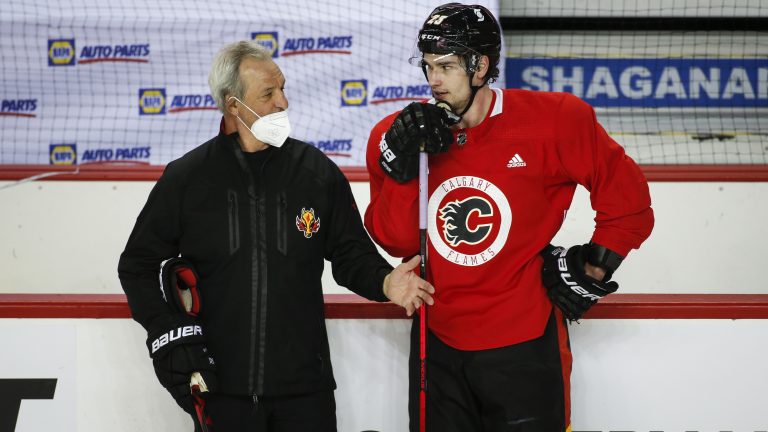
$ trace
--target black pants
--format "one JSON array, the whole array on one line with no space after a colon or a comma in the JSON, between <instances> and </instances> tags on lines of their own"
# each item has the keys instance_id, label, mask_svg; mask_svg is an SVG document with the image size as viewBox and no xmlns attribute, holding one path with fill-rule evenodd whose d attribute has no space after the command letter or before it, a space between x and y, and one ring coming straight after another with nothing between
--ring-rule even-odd
<instances>
[{"instance_id":1,"label":"black pants","mask_svg":"<svg viewBox=\"0 0 768 432\"><path fill-rule=\"evenodd\" d=\"M265 396L260 398L256 404L252 397L232 396L213 394L206 397L206 409L213 422L212 432L336 432L336 407L333 390L305 395L272 397Z\"/></svg>"},{"instance_id":2,"label":"black pants","mask_svg":"<svg viewBox=\"0 0 768 432\"><path fill-rule=\"evenodd\" d=\"M564 432L569 425L571 356L567 338L567 326L558 310L551 315L544 334L539 338L511 346L479 351L463 351L447 346L430 332L427 341L427 389L426 422L428 432ZM413 324L411 334L411 352L409 362L409 411L411 432L419 432L419 324L417 318Z\"/></svg>"}]
</instances>

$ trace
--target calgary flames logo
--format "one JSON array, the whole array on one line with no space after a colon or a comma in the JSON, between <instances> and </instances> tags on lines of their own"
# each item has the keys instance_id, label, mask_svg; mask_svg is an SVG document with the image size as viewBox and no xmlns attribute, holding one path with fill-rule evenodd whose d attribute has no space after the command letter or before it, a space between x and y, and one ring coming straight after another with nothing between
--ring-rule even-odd
<instances>
[{"instance_id":1,"label":"calgary flames logo","mask_svg":"<svg viewBox=\"0 0 768 432\"><path fill-rule=\"evenodd\" d=\"M451 246L455 247L459 246L462 242L470 245L474 245L480 243L486 239L491 230L492 223L475 223L476 227L470 228L469 218L473 215L487 219L493 215L493 209L490 203L486 200L480 197L473 196L461 201L458 200L450 202L439 210L439 218L444 221L443 230L446 241Z\"/></svg>"},{"instance_id":2,"label":"calgary flames logo","mask_svg":"<svg viewBox=\"0 0 768 432\"><path fill-rule=\"evenodd\" d=\"M314 233L318 232L320 225L320 219L318 216L316 219L313 207L308 210L302 208L301 215L296 217L296 225L299 231L300 231L304 234L305 238L311 238Z\"/></svg>"},{"instance_id":3,"label":"calgary flames logo","mask_svg":"<svg viewBox=\"0 0 768 432\"><path fill-rule=\"evenodd\" d=\"M437 253L448 262L461 266L481 266L500 254L506 244L512 224L512 213L505 194L496 185L484 178L471 176L458 176L445 179L433 190L429 199L427 219L427 226L429 233L429 241Z\"/></svg>"}]
</instances>

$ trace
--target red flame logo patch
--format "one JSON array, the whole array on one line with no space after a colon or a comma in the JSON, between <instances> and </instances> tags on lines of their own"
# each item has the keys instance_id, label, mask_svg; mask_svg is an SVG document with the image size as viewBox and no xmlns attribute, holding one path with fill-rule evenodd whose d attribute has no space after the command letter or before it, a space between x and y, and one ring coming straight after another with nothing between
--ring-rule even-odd
<instances>
[{"instance_id":1,"label":"red flame logo patch","mask_svg":"<svg viewBox=\"0 0 768 432\"><path fill-rule=\"evenodd\" d=\"M300 216L296 216L296 225L299 231L303 233L305 238L311 238L314 233L318 232L320 225L320 218L315 216L313 208L307 210L303 207Z\"/></svg>"}]
</instances>

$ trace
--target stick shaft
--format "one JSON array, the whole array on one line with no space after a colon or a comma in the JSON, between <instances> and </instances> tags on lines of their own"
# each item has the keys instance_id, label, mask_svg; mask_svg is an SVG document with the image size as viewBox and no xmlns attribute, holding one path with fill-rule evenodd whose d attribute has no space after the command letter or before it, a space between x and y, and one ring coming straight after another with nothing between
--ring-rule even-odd
<instances>
[{"instance_id":1,"label":"stick shaft","mask_svg":"<svg viewBox=\"0 0 768 432\"><path fill-rule=\"evenodd\" d=\"M419 226L420 248L421 263L420 264L420 277L425 280L427 279L426 271L427 255L427 213L428 201L427 154L422 151L419 155ZM419 313L420 339L420 380L419 403L420 412L419 421L419 428L420 432L426 432L426 358L427 318L427 304L424 302Z\"/></svg>"}]
</instances>

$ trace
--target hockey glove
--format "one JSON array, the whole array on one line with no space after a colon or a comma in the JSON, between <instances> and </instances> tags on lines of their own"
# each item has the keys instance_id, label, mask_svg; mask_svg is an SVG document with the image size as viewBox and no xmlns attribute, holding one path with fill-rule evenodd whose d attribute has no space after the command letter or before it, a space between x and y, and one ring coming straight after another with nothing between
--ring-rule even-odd
<instances>
[{"instance_id":1,"label":"hockey glove","mask_svg":"<svg viewBox=\"0 0 768 432\"><path fill-rule=\"evenodd\" d=\"M206 347L202 327L193 319L185 315L178 314L161 317L152 322L149 328L147 344L154 368L159 381L174 398L181 408L195 416L195 411L190 384L190 378L193 372L199 372L209 391L215 391L216 383L215 366L214 361Z\"/></svg>"},{"instance_id":2,"label":"hockey glove","mask_svg":"<svg viewBox=\"0 0 768 432\"><path fill-rule=\"evenodd\" d=\"M544 259L542 270L542 282L547 290L548 298L562 311L566 318L572 321L579 320L585 312L601 298L616 291L619 287L616 282L602 282L595 279L586 274L584 269L590 245L577 245L567 249L548 245L541 253Z\"/></svg>"},{"instance_id":3,"label":"hockey glove","mask_svg":"<svg viewBox=\"0 0 768 432\"><path fill-rule=\"evenodd\" d=\"M164 263L161 269L161 286L165 299L172 312L185 313L192 317L196 317L200 314L202 305L201 293L197 285L199 278L194 268L190 262L180 257L176 257L169 260Z\"/></svg>"},{"instance_id":4,"label":"hockey glove","mask_svg":"<svg viewBox=\"0 0 768 432\"><path fill-rule=\"evenodd\" d=\"M431 104L413 102L407 106L399 113L379 144L381 153L379 163L387 174L400 183L404 183L418 177L419 161L418 155L421 150L431 154L447 151L454 138L447 124L449 120L446 110Z\"/></svg>"}]
</instances>

